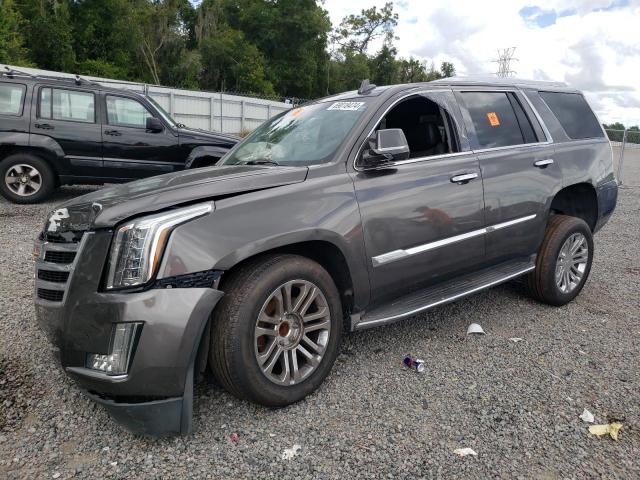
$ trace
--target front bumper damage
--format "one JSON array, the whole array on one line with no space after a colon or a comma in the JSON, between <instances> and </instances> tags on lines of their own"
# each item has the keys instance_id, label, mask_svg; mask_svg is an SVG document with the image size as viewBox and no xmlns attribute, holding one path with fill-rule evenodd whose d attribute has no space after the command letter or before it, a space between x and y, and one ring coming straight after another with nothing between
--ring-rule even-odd
<instances>
[{"instance_id":1,"label":"front bumper damage","mask_svg":"<svg viewBox=\"0 0 640 480\"><path fill-rule=\"evenodd\" d=\"M211 313L224 293L213 288L154 288L134 293L104 293L100 291L101 272L107 255L111 236L110 232L88 232L83 235L72 263L65 267L69 272L61 302L42 298L38 288L52 288L52 283L39 280L40 274L36 274L35 306L38 323L60 352L60 360L64 369L87 393L90 398L103 406L117 420L134 433L156 436L191 433L194 367L201 339ZM108 354L112 324L120 322L142 322L142 327L128 371L123 375L112 376L85 367L87 353ZM44 252L36 262L36 272L56 267L46 261ZM49 245L42 243L42 251L46 252ZM48 248L60 248L54 245Z\"/></svg>"}]
</instances>

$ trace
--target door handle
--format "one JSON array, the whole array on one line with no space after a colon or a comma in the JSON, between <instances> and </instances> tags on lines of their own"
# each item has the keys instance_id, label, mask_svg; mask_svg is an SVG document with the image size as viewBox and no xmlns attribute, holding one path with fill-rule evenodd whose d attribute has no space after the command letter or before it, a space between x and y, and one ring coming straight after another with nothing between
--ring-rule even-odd
<instances>
[{"instance_id":1,"label":"door handle","mask_svg":"<svg viewBox=\"0 0 640 480\"><path fill-rule=\"evenodd\" d=\"M553 164L555 160L551 159L546 159L544 160L539 160L535 162L534 161L534 166L538 167L539 168L545 168L549 165Z\"/></svg>"},{"instance_id":2,"label":"door handle","mask_svg":"<svg viewBox=\"0 0 640 480\"><path fill-rule=\"evenodd\" d=\"M450 182L454 183L464 184L478 177L478 173L466 173L464 174L456 175L450 178Z\"/></svg>"},{"instance_id":3,"label":"door handle","mask_svg":"<svg viewBox=\"0 0 640 480\"><path fill-rule=\"evenodd\" d=\"M119 131L115 130L106 130L103 132L107 135L114 136L120 136L122 135Z\"/></svg>"},{"instance_id":4,"label":"door handle","mask_svg":"<svg viewBox=\"0 0 640 480\"><path fill-rule=\"evenodd\" d=\"M44 123L44 124L37 123L33 125L39 129L49 130L53 130L55 127L49 124Z\"/></svg>"}]
</instances>

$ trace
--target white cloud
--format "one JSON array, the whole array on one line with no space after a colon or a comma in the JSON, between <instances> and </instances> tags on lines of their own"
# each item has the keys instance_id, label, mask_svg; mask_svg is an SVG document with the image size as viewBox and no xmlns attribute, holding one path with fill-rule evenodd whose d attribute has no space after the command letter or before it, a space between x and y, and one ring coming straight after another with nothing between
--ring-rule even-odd
<instances>
[{"instance_id":1,"label":"white cloud","mask_svg":"<svg viewBox=\"0 0 640 480\"><path fill-rule=\"evenodd\" d=\"M473 75L493 73L496 69L497 49L516 46L516 60L511 66L521 78L561 80L583 90L602 120L606 122L621 121L627 125L640 124L640 94L638 90L638 79L640 75L640 47L637 42L640 16L640 0L500 0L485 2L474 0L404 0L394 3L401 19L395 33L400 37L396 44L400 55L418 57L438 64L442 61L453 61L460 74ZM333 23L337 25L343 17L374 5L383 6L385 0L325 0L325 8L329 11ZM526 19L519 12L525 7L534 8L536 12Z\"/></svg>"}]
</instances>

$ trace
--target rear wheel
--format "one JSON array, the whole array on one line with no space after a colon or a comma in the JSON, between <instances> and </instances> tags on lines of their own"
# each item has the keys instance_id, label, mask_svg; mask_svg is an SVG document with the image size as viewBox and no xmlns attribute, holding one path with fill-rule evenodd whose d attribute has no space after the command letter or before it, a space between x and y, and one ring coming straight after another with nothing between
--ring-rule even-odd
<instances>
[{"instance_id":1,"label":"rear wheel","mask_svg":"<svg viewBox=\"0 0 640 480\"><path fill-rule=\"evenodd\" d=\"M331 277L320 265L306 258L294 255L275 255L263 258L242 267L231 275L223 287L226 294L214 312L210 356L210 363L216 378L231 394L268 406L283 406L298 401L317 389L329 372L336 358L341 340L342 318L339 294Z\"/></svg>"},{"instance_id":2,"label":"rear wheel","mask_svg":"<svg viewBox=\"0 0 640 480\"><path fill-rule=\"evenodd\" d=\"M9 156L0 162L0 194L11 202L20 204L37 203L47 198L54 191L56 184L56 176L46 161L34 155L26 153L19 153Z\"/></svg>"},{"instance_id":3,"label":"rear wheel","mask_svg":"<svg viewBox=\"0 0 640 480\"><path fill-rule=\"evenodd\" d=\"M536 260L536 269L527 277L527 286L533 297L542 302L558 306L563 305L574 299L581 291L589 275L593 257L593 240L591 230L583 220L573 217L562 215L555 215L550 218L545 235Z\"/></svg>"}]
</instances>

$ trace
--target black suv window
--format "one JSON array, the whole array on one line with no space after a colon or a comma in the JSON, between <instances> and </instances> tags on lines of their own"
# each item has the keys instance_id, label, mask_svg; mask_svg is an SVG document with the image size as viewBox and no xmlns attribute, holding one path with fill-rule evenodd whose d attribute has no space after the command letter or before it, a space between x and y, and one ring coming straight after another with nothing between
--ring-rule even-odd
<instances>
[{"instance_id":1,"label":"black suv window","mask_svg":"<svg viewBox=\"0 0 640 480\"><path fill-rule=\"evenodd\" d=\"M146 119L153 116L143 105L134 99L116 96L106 95L107 114L107 118L110 125L139 128L146 128Z\"/></svg>"},{"instance_id":2,"label":"black suv window","mask_svg":"<svg viewBox=\"0 0 640 480\"><path fill-rule=\"evenodd\" d=\"M534 143L538 141L530 121L515 95L511 92L462 92L461 96L471 118L472 125L475 131L478 143L477 148L491 148L516 145L528 143Z\"/></svg>"},{"instance_id":3,"label":"black suv window","mask_svg":"<svg viewBox=\"0 0 640 480\"><path fill-rule=\"evenodd\" d=\"M47 87L40 90L40 102L39 106L40 118L58 120L91 123L95 123L95 97L94 93L90 92L52 88Z\"/></svg>"},{"instance_id":4,"label":"black suv window","mask_svg":"<svg viewBox=\"0 0 640 480\"><path fill-rule=\"evenodd\" d=\"M22 112L24 96L26 89L25 85L11 84L0 84L0 114L9 115L21 115Z\"/></svg>"},{"instance_id":5,"label":"black suv window","mask_svg":"<svg viewBox=\"0 0 640 480\"><path fill-rule=\"evenodd\" d=\"M545 92L539 92L541 97L556 117L565 131L568 137L572 139L579 139L603 137L604 134L595 115L581 94L573 93Z\"/></svg>"}]
</instances>

